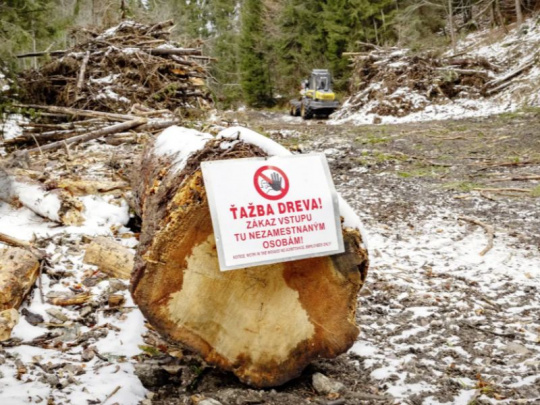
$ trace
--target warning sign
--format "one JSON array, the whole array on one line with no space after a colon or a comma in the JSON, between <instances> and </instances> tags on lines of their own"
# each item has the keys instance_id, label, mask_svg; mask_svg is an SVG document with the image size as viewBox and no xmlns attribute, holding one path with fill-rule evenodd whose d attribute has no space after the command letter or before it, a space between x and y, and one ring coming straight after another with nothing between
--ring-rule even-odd
<instances>
[{"instance_id":1,"label":"warning sign","mask_svg":"<svg viewBox=\"0 0 540 405\"><path fill-rule=\"evenodd\" d=\"M263 197L270 200L278 200L285 197L289 189L289 181L287 176L282 170L275 166L271 166L265 165L257 170L254 176L254 186L258 193Z\"/></svg>"},{"instance_id":2,"label":"warning sign","mask_svg":"<svg viewBox=\"0 0 540 405\"><path fill-rule=\"evenodd\" d=\"M333 254L344 252L337 197L324 154L310 154L281 157L239 159L201 163L209 203L221 270L229 270L259 265Z\"/></svg>"}]
</instances>

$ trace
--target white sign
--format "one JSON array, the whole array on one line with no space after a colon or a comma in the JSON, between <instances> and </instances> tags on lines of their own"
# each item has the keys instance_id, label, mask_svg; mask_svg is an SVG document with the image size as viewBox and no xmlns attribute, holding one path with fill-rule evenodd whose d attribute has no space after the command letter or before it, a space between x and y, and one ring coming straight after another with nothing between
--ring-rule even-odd
<instances>
[{"instance_id":1,"label":"white sign","mask_svg":"<svg viewBox=\"0 0 540 405\"><path fill-rule=\"evenodd\" d=\"M340 253L344 251L337 197L325 156L321 153L281 157L255 158L202 162L202 170L209 203L221 270L229 270L259 265Z\"/></svg>"}]
</instances>

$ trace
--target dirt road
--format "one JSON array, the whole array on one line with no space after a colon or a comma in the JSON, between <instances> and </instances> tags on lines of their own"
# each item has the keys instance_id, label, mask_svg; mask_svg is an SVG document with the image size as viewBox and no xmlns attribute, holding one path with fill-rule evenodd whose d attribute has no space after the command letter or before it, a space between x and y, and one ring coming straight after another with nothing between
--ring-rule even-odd
<instances>
[{"instance_id":1,"label":"dirt road","mask_svg":"<svg viewBox=\"0 0 540 405\"><path fill-rule=\"evenodd\" d=\"M185 403L205 397L217 399L224 404L307 404L406 403L410 404L533 403L540 400L540 134L540 111L534 111L459 121L376 126L332 126L323 121L304 121L277 113L251 113L230 115L224 118L264 133L288 147L301 153L322 152L327 155L337 188L363 219L368 232L372 264L367 285L359 300L358 321L362 328L358 341L349 353L334 360L321 360L308 368L301 378L274 390L265 391L251 390L235 382L233 378L211 369L206 369L191 390L181 384L166 386L156 390L155 404ZM339 396L322 397L312 388L311 379L314 372L320 372L344 384L348 392ZM366 399L370 395L390 395L393 399Z\"/></svg>"}]
</instances>

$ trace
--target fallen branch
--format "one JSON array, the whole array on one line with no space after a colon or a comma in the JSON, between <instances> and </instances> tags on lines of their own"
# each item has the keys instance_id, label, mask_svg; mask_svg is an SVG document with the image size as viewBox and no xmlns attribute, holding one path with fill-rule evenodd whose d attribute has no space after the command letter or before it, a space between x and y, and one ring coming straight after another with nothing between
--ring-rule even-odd
<instances>
[{"instance_id":1,"label":"fallen branch","mask_svg":"<svg viewBox=\"0 0 540 405\"><path fill-rule=\"evenodd\" d=\"M202 50L198 48L155 48L151 49L144 49L144 51L152 55L177 55L202 56Z\"/></svg>"},{"instance_id":2,"label":"fallen branch","mask_svg":"<svg viewBox=\"0 0 540 405\"><path fill-rule=\"evenodd\" d=\"M15 57L19 58L35 57L42 56L61 56L63 55L68 51L64 50L57 50L55 51L51 51L35 52L23 54L20 54Z\"/></svg>"},{"instance_id":3,"label":"fallen branch","mask_svg":"<svg viewBox=\"0 0 540 405\"><path fill-rule=\"evenodd\" d=\"M530 189L512 188L474 188L471 190L476 191L483 192L502 193L509 192L526 193L530 193L531 191Z\"/></svg>"},{"instance_id":4,"label":"fallen branch","mask_svg":"<svg viewBox=\"0 0 540 405\"><path fill-rule=\"evenodd\" d=\"M126 247L110 238L104 237L97 237L87 246L83 262L89 264L96 265L100 271L114 278L125 279L129 279L133 268L134 254Z\"/></svg>"},{"instance_id":5,"label":"fallen branch","mask_svg":"<svg viewBox=\"0 0 540 405\"><path fill-rule=\"evenodd\" d=\"M494 183L494 182L515 181L525 181L536 180L540 180L540 175L530 175L526 176L518 176L506 177L490 180L490 182Z\"/></svg>"},{"instance_id":6,"label":"fallen branch","mask_svg":"<svg viewBox=\"0 0 540 405\"><path fill-rule=\"evenodd\" d=\"M18 239L2 233L0 233L0 242L1 242L14 247L24 248L35 256L39 260L43 260L47 255L47 254L36 248L30 243L26 241Z\"/></svg>"},{"instance_id":7,"label":"fallen branch","mask_svg":"<svg viewBox=\"0 0 540 405\"><path fill-rule=\"evenodd\" d=\"M77 116L92 117L92 118L99 117L105 118L110 120L121 121L126 121L133 120L137 118L137 116L133 115L110 113L98 111L84 110L66 107L54 106L41 105L25 104L13 104L13 107L19 108L44 110L53 113L73 116Z\"/></svg>"},{"instance_id":8,"label":"fallen branch","mask_svg":"<svg viewBox=\"0 0 540 405\"><path fill-rule=\"evenodd\" d=\"M480 256L484 256L488 251L492 249L493 245L494 234L494 230L493 226L484 223L474 218L462 216L461 216L457 218L459 220L471 223L482 227L485 231L487 235L488 239L488 243L486 247L479 253Z\"/></svg>"},{"instance_id":9,"label":"fallen branch","mask_svg":"<svg viewBox=\"0 0 540 405\"><path fill-rule=\"evenodd\" d=\"M78 96L78 93L83 87L86 70L90 57L90 51L87 51L83 60L78 79L77 87L76 88L76 93L75 98L79 97Z\"/></svg>"},{"instance_id":10,"label":"fallen branch","mask_svg":"<svg viewBox=\"0 0 540 405\"><path fill-rule=\"evenodd\" d=\"M104 128L98 130L92 131L87 134L73 137L66 140L55 142L45 145L40 148L35 148L16 153L16 156L21 156L27 153L32 153L53 150L63 147L66 144L77 144L83 142L85 142L112 134L128 130L147 123L147 119L138 118L133 120L114 125Z\"/></svg>"},{"instance_id":11,"label":"fallen branch","mask_svg":"<svg viewBox=\"0 0 540 405\"><path fill-rule=\"evenodd\" d=\"M531 67L535 64L535 60L533 59L511 71L505 75L497 79L491 81L486 84L484 88L489 96L499 90L498 86L503 83L511 79L521 73L525 70ZM490 88L491 86L492 90L486 90Z\"/></svg>"},{"instance_id":12,"label":"fallen branch","mask_svg":"<svg viewBox=\"0 0 540 405\"><path fill-rule=\"evenodd\" d=\"M52 305L62 306L81 305L89 301L92 296L89 292L85 292L71 296L65 296L52 298L51 301Z\"/></svg>"}]
</instances>

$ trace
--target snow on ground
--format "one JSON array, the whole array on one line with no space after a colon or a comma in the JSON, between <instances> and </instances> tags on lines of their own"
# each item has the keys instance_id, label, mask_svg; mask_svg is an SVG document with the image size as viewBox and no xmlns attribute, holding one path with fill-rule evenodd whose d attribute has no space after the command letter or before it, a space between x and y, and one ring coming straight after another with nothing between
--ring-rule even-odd
<instances>
[{"instance_id":1,"label":"snow on ground","mask_svg":"<svg viewBox=\"0 0 540 405\"><path fill-rule=\"evenodd\" d=\"M129 219L128 206L124 199L110 195L90 195L78 197L85 207L84 213L85 221L82 226L64 226L47 220L25 207L16 208L0 200L0 232L19 239L44 241L42 247L50 256L50 268L45 269L37 284L19 310L21 317L19 324L14 328L11 341L0 344L0 404L12 405L38 403L66 403L77 404L102 403L110 396L110 403L137 404L145 398L147 391L134 373L135 356L142 353L143 335L146 331L143 316L133 302L128 289L128 280L109 279L94 266L82 262L88 239L102 234L115 238L129 248L136 246L134 234L125 227ZM91 293L91 298L85 305L63 307L50 304L51 298L83 292ZM112 308L106 304L111 293L122 295L126 300L120 308ZM90 170L103 171L101 162L96 162ZM86 154L97 148L107 149L106 145L88 147ZM31 320L37 316L42 318L37 322Z\"/></svg>"},{"instance_id":2,"label":"snow on ground","mask_svg":"<svg viewBox=\"0 0 540 405\"><path fill-rule=\"evenodd\" d=\"M537 247L518 243L514 237L496 229L493 248L484 255L479 255L488 243L483 229L458 220L461 214L446 207L444 203L433 207L424 207L421 201L411 210L415 213L405 221L398 221L389 226L371 219L363 205L397 198L391 193L382 197L378 191L363 187L358 177L349 182L338 185L338 189L361 216L369 234L370 268L366 285L361 293L358 321L361 326L360 336L349 352L358 355L358 373L368 373L373 380L378 380L388 393L395 397L397 403L440 404L467 404L471 401L486 401L480 403L540 403L540 252ZM537 223L538 218L533 212L523 212L523 219ZM486 204L479 198L479 206ZM512 400L504 399L511 394Z\"/></svg>"},{"instance_id":3,"label":"snow on ground","mask_svg":"<svg viewBox=\"0 0 540 405\"><path fill-rule=\"evenodd\" d=\"M406 223L393 231L368 227L372 265L360 315L362 330L359 340L351 350L364 359L360 367L363 372L369 372L372 378L384 381L389 394L400 400L410 399L415 394L430 392L447 397L447 402L426 397L424 404L450 403L464 404L483 395L475 376L479 374L494 387L512 384L537 386L536 392L531 399L540 401L540 320L537 312L540 307L540 296L527 296L528 288L538 288L540 284L540 255L536 252L512 248L510 238L499 236L493 249L484 256L478 255L487 244L481 228L468 234L452 212L440 212L432 217L416 223L412 230ZM468 328L482 330L486 338L478 341L464 339L460 330ZM447 379L458 386L450 393L441 392L440 382ZM484 312L498 310L498 321L490 322ZM421 377L427 367L437 377L435 381ZM447 364L433 364L444 353ZM493 353L489 363L479 352ZM470 381L463 381L462 374L470 376ZM381 286L395 290L380 291ZM515 338L510 335L519 331L520 336Z\"/></svg>"},{"instance_id":4,"label":"snow on ground","mask_svg":"<svg viewBox=\"0 0 540 405\"><path fill-rule=\"evenodd\" d=\"M142 335L145 331L143 316L135 306L127 289L127 282L116 282L96 276L96 267L83 263L84 249L80 249L84 244L82 240L83 236L112 235L111 227L121 227L117 239L129 247L133 245L133 235L124 227L128 218L126 205L110 205L101 197L82 197L86 205L87 223L80 227L64 227L41 218L26 208L16 209L0 201L0 228L2 232L21 239L30 240L34 235L42 238L48 236L50 241L45 250L51 255L52 268L41 276L43 302L36 287L19 310L42 316L45 322L33 326L22 316L11 337L20 340L22 344L0 349L4 359L0 364L0 395L3 404L12 405L34 403L50 399L55 403L85 404L94 401L102 402L112 393L112 401L121 404L136 404L145 398L146 390L135 375L132 357L141 353ZM71 294L86 291L94 296L82 311L91 311L94 318L86 322L87 327L80 324L81 311L68 307L59 307L49 303L48 298L64 294ZM104 299L111 291L123 295L126 300L123 309L96 311L93 303ZM83 357L83 352L89 345L100 354L87 361ZM50 275L57 273L65 273L60 280ZM25 371L21 373L21 364L25 367ZM50 328L55 322L59 327Z\"/></svg>"},{"instance_id":5,"label":"snow on ground","mask_svg":"<svg viewBox=\"0 0 540 405\"><path fill-rule=\"evenodd\" d=\"M516 403L505 399L504 390L513 389L522 395L524 403L540 402L540 294L540 252L518 243L510 236L497 232L493 249L483 256L479 254L487 244L483 229L456 220L460 214L442 206L426 211L420 202L415 208L416 216L389 226L371 218L363 205L397 197L362 187L360 174L369 169L354 166L350 179L336 184L337 188L360 216L367 230L371 265L366 285L361 293L358 320L362 332L349 353L355 355L359 375L366 375L400 403L445 404L466 404L477 399L489 403ZM110 394L110 403L137 404L145 398L146 390L134 373L134 357L141 352L144 318L131 299L126 283L100 277L94 266L82 263L86 236L109 235L131 248L137 244L132 233L124 227L128 219L127 205L110 196L100 197L81 197L86 207L86 224L80 227L64 227L43 219L24 207L17 209L0 202L0 230L20 239L31 240L34 235L49 238L44 247L51 256L52 268L41 276L44 301L36 287L20 310L41 316L45 321L32 326L23 314L12 335L22 343L0 348L0 397L4 403L12 405L34 403L52 398L56 403L86 404L90 401L105 401ZM89 291L96 302L103 301L110 292L122 294L127 301L121 310L96 310L91 303L87 306L92 318L79 324L80 311L71 307L61 308L47 302L50 297L73 291ZM234 127L220 134L237 139L239 130L247 138L255 134ZM157 146L161 153L168 153L166 135ZM88 346L100 354L90 359L85 358ZM335 149L328 148L330 159L336 160ZM529 213L531 222L539 220Z\"/></svg>"},{"instance_id":6,"label":"snow on ground","mask_svg":"<svg viewBox=\"0 0 540 405\"><path fill-rule=\"evenodd\" d=\"M42 289L45 299L42 303L38 289L34 289L19 311L27 310L44 318L45 323L34 326L27 322L24 315L13 331L12 338L21 340L22 344L0 350L4 360L0 365L0 395L3 404L12 405L34 403L51 399L56 403L86 404L90 401L103 401L112 393L112 401L121 404L136 404L145 398L146 390L135 375L132 357L142 352L139 346L143 344L141 335L146 331L142 314L134 305L125 283L112 283L107 279L95 278L97 284L89 286L88 281L96 271L95 267L82 262L82 253L76 253L81 242L81 235L72 233L65 229L54 228L55 235L46 250L52 255L53 264L51 271L41 276ZM47 302L49 297L72 293L75 288L78 292L89 291L96 302L103 299L112 291L125 297L126 301L123 310L94 311L92 301L81 310L91 310L95 318L80 327L80 311L67 307L61 308ZM47 225L53 227L53 223L45 224L28 212L11 214L29 219L27 223L18 222L17 227L6 228L2 226L2 231L14 236L31 233L43 234ZM83 353L89 345L100 354L89 360L84 358ZM57 272L68 272L67 276L60 282L49 275ZM5 203L0 205L3 221L6 210ZM18 227L23 227L25 232L19 232ZM54 323L58 324L57 329L50 326ZM21 373L21 365L25 367L25 371Z\"/></svg>"},{"instance_id":7,"label":"snow on ground","mask_svg":"<svg viewBox=\"0 0 540 405\"><path fill-rule=\"evenodd\" d=\"M461 58L472 57L484 57L494 65L500 67L500 72L491 78L496 80L504 77L514 70L532 63L532 67L526 69L510 82L508 86L490 97L480 98L457 98L437 103L431 103L422 95L407 89L404 95L402 89L397 89L388 99L393 97L404 98L413 106L412 112L401 117L368 113L378 104L385 101L374 100L367 103L358 110L347 114L346 109L351 109L350 99L346 100L338 113L339 118L330 119L327 124L334 125L352 123L357 125L372 124L378 122L384 124L481 117L507 112L511 112L523 107L540 106L540 66L538 61L540 46L540 17L533 17L524 22L522 26L513 28L506 36L502 30L486 30L470 34L458 43L456 52ZM366 91L376 91L378 83L373 83ZM451 56L453 52L449 51L444 56Z\"/></svg>"},{"instance_id":8,"label":"snow on ground","mask_svg":"<svg viewBox=\"0 0 540 405\"><path fill-rule=\"evenodd\" d=\"M29 122L27 121L29 120L25 118L18 114L10 114L0 118L0 131L2 134L4 139L11 139L22 135L23 130L20 124Z\"/></svg>"},{"instance_id":9,"label":"snow on ground","mask_svg":"<svg viewBox=\"0 0 540 405\"><path fill-rule=\"evenodd\" d=\"M328 121L328 125L338 125L346 123L352 123L356 125L366 125L373 124L376 119L380 119L382 124L391 124L426 121L436 120L459 119L475 117L483 117L501 113L514 111L518 108L518 104L511 102L501 103L487 99L487 100L454 99L456 100L448 100L448 104L429 104L421 111L411 113L402 117L390 116L382 116L377 114L367 113L375 105L371 102L365 105L361 111L342 119L332 119ZM343 104L342 109L350 107L347 101Z\"/></svg>"}]
</instances>

